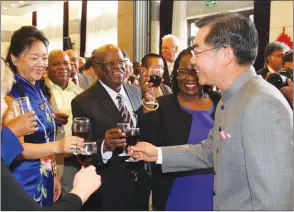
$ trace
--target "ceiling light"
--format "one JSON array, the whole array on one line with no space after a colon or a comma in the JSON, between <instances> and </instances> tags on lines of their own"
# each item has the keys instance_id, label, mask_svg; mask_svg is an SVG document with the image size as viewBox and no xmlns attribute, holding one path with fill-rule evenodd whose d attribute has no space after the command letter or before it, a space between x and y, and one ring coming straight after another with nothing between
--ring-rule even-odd
<instances>
[{"instance_id":1,"label":"ceiling light","mask_svg":"<svg viewBox=\"0 0 294 212\"><path fill-rule=\"evenodd\" d=\"M9 9L6 7L1 8L4 10L5 10Z\"/></svg>"},{"instance_id":2,"label":"ceiling light","mask_svg":"<svg viewBox=\"0 0 294 212\"><path fill-rule=\"evenodd\" d=\"M14 4L9 5L12 7L13 7L17 6Z\"/></svg>"},{"instance_id":3,"label":"ceiling light","mask_svg":"<svg viewBox=\"0 0 294 212\"><path fill-rule=\"evenodd\" d=\"M20 4L23 4L25 2L23 1L19 1Z\"/></svg>"}]
</instances>

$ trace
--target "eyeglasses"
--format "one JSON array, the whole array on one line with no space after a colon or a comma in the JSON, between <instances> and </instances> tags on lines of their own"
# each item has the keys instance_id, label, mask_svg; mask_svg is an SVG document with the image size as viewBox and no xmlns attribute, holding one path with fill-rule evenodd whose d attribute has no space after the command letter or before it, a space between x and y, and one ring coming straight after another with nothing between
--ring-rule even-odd
<instances>
[{"instance_id":1,"label":"eyeglasses","mask_svg":"<svg viewBox=\"0 0 294 212\"><path fill-rule=\"evenodd\" d=\"M104 65L104 66L113 68L114 67L115 67L118 63L120 67L125 67L128 61L126 60L121 60L123 61L118 61L102 62L96 62L92 63L95 64Z\"/></svg>"},{"instance_id":2,"label":"eyeglasses","mask_svg":"<svg viewBox=\"0 0 294 212\"><path fill-rule=\"evenodd\" d=\"M195 78L199 77L197 75L197 71L195 70L178 70L177 74L177 78L181 80L185 80L190 75L194 78Z\"/></svg>"},{"instance_id":3,"label":"eyeglasses","mask_svg":"<svg viewBox=\"0 0 294 212\"><path fill-rule=\"evenodd\" d=\"M191 50L191 52L193 56L194 57L202 53L207 52L213 50L223 48L221 47L213 47L215 48L208 49L200 52L196 52L193 48L193 50Z\"/></svg>"}]
</instances>

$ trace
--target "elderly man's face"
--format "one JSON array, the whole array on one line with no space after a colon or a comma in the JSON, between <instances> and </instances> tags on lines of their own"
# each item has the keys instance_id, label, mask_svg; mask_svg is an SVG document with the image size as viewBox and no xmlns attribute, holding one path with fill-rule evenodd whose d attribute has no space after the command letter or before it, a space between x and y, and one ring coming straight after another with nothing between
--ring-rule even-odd
<instances>
[{"instance_id":1,"label":"elderly man's face","mask_svg":"<svg viewBox=\"0 0 294 212\"><path fill-rule=\"evenodd\" d=\"M108 86L113 89L114 89L122 85L124 81L125 75L125 70L126 62L119 48L112 48L106 50L101 54L99 58L95 57L94 61L94 65L93 68L97 74L100 80Z\"/></svg>"},{"instance_id":2,"label":"elderly man's face","mask_svg":"<svg viewBox=\"0 0 294 212\"><path fill-rule=\"evenodd\" d=\"M178 51L178 47L175 46L175 45L171 39L167 39L162 42L161 54L162 52L162 57L169 62L173 63L175 60L177 56L179 49Z\"/></svg>"},{"instance_id":3,"label":"elderly man's face","mask_svg":"<svg viewBox=\"0 0 294 212\"><path fill-rule=\"evenodd\" d=\"M64 86L68 81L70 76L71 70L70 62L69 58L67 54L61 51L56 53L55 53L49 57L48 74L49 79L55 84L59 85L60 86Z\"/></svg>"}]
</instances>

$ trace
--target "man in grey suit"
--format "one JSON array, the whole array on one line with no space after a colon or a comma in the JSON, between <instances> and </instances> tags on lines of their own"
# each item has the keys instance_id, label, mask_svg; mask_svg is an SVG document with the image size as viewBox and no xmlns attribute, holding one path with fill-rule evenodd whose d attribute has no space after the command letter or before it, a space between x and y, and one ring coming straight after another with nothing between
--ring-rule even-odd
<instances>
[{"instance_id":1,"label":"man in grey suit","mask_svg":"<svg viewBox=\"0 0 294 212\"><path fill-rule=\"evenodd\" d=\"M89 87L92 82L93 78L89 76L84 75L78 72L79 68L79 58L74 50L70 49L65 51L68 56L69 56L71 64L71 79L74 83L80 87L85 90Z\"/></svg>"},{"instance_id":2,"label":"man in grey suit","mask_svg":"<svg viewBox=\"0 0 294 212\"><path fill-rule=\"evenodd\" d=\"M214 188L214 210L291 210L293 198L292 194L293 172L293 113L286 100L276 88L257 75L252 65L258 53L258 34L252 21L236 13L225 13L203 18L197 23L200 28L194 40L194 55L192 59L199 76L199 82L202 84L215 85L223 91L221 100L216 109L215 125L206 140L196 145L188 145L159 148L145 142L139 142L135 147L129 147L129 153L133 152L134 157L139 160L152 161L162 165L163 172L173 172L212 167L215 169ZM149 97L151 92L147 90L145 94L145 99Z\"/></svg>"}]
</instances>

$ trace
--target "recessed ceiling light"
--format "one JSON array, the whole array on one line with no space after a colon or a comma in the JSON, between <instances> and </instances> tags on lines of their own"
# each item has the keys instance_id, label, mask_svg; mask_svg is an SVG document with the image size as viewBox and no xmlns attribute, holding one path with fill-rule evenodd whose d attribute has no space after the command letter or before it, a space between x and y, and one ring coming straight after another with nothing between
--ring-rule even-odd
<instances>
[{"instance_id":1,"label":"recessed ceiling light","mask_svg":"<svg viewBox=\"0 0 294 212\"><path fill-rule=\"evenodd\" d=\"M6 7L1 8L4 10L5 10L9 9Z\"/></svg>"},{"instance_id":2,"label":"recessed ceiling light","mask_svg":"<svg viewBox=\"0 0 294 212\"><path fill-rule=\"evenodd\" d=\"M19 1L20 4L23 4L25 2L23 1Z\"/></svg>"},{"instance_id":3,"label":"recessed ceiling light","mask_svg":"<svg viewBox=\"0 0 294 212\"><path fill-rule=\"evenodd\" d=\"M9 5L12 7L13 7L17 6L14 4Z\"/></svg>"}]
</instances>

